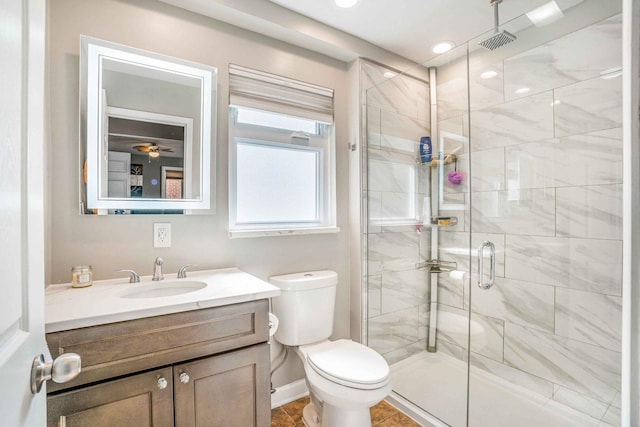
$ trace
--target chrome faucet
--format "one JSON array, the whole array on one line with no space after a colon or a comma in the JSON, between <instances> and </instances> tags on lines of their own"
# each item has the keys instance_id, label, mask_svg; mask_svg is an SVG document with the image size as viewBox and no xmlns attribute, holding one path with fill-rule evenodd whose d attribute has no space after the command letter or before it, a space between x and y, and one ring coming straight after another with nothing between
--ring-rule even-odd
<instances>
[{"instance_id":1,"label":"chrome faucet","mask_svg":"<svg viewBox=\"0 0 640 427\"><path fill-rule=\"evenodd\" d=\"M164 279L162 272L163 259L161 257L157 257L154 262L154 267L152 281L159 281Z\"/></svg>"},{"instance_id":2,"label":"chrome faucet","mask_svg":"<svg viewBox=\"0 0 640 427\"><path fill-rule=\"evenodd\" d=\"M129 283L138 283L140 282L140 278L138 274L133 270L129 269L119 269L121 270L116 270L116 272L126 272L130 274Z\"/></svg>"},{"instance_id":3,"label":"chrome faucet","mask_svg":"<svg viewBox=\"0 0 640 427\"><path fill-rule=\"evenodd\" d=\"M190 264L180 267L177 273L177 277L178 279L187 277L187 268L196 266L196 264Z\"/></svg>"}]
</instances>

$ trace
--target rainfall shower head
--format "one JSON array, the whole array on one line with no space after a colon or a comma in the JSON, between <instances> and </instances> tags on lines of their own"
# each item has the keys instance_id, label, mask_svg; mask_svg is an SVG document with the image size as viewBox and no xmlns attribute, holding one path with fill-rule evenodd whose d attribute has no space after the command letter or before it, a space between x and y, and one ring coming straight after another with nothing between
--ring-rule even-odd
<instances>
[{"instance_id":1,"label":"rainfall shower head","mask_svg":"<svg viewBox=\"0 0 640 427\"><path fill-rule=\"evenodd\" d=\"M494 9L494 17L495 25L494 34L483 40L479 44L485 48L492 51L505 45L516 40L517 37L505 30L499 32L499 21L498 6L503 0L491 0L490 4Z\"/></svg>"},{"instance_id":2,"label":"rainfall shower head","mask_svg":"<svg viewBox=\"0 0 640 427\"><path fill-rule=\"evenodd\" d=\"M516 36L508 32L503 30L498 32L479 43L482 46L487 49L492 51L505 45L516 40Z\"/></svg>"}]
</instances>

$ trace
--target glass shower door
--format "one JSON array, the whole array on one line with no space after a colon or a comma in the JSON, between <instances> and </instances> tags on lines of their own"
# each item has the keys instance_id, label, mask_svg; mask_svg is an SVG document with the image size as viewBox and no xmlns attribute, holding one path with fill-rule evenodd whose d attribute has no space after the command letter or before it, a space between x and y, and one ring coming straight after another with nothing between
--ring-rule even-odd
<instances>
[{"instance_id":1,"label":"glass shower door","mask_svg":"<svg viewBox=\"0 0 640 427\"><path fill-rule=\"evenodd\" d=\"M622 242L621 20L618 1L605 3L583 2L564 10L562 21L542 27L533 26L524 15L503 26L519 39L494 51L483 50L476 39L401 75L376 64L362 62L363 108L366 124L363 166L366 229L364 235L366 343L390 362L394 393L427 412L433 421L456 427L620 426ZM426 136L430 137L431 159L424 157Z\"/></svg>"},{"instance_id":2,"label":"glass shower door","mask_svg":"<svg viewBox=\"0 0 640 427\"><path fill-rule=\"evenodd\" d=\"M466 45L430 63L399 75L376 64L363 62L362 73L364 84L363 109L366 120L366 140L364 166L366 209L365 247L367 344L383 355L391 366L394 393L430 414L434 421L458 427L467 424L467 380L468 312L464 303L465 290L469 285L471 268L469 223L468 136L468 103L466 74L467 64Z\"/></svg>"},{"instance_id":3,"label":"glass shower door","mask_svg":"<svg viewBox=\"0 0 640 427\"><path fill-rule=\"evenodd\" d=\"M471 285L465 303L470 311L469 380L469 427L495 426L548 427L620 425L620 374L622 221L621 42L621 15L598 14L586 4L567 10L557 26L534 27L518 32L518 41L491 52L477 46L478 39L469 42L470 150L472 155L470 181L472 251L475 256ZM572 13L591 16L576 25Z\"/></svg>"}]
</instances>

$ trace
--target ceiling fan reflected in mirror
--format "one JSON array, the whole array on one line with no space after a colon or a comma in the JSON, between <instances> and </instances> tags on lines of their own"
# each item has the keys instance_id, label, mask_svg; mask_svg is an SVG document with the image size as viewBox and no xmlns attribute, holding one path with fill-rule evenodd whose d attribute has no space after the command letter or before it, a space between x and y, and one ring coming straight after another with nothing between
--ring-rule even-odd
<instances>
[{"instance_id":1,"label":"ceiling fan reflected in mirror","mask_svg":"<svg viewBox=\"0 0 640 427\"><path fill-rule=\"evenodd\" d=\"M160 152L173 152L172 148L167 148L161 147L154 143L149 143L145 145L137 145L132 147L133 149L138 151L142 153L147 153L150 159L152 158L156 158L160 157Z\"/></svg>"}]
</instances>

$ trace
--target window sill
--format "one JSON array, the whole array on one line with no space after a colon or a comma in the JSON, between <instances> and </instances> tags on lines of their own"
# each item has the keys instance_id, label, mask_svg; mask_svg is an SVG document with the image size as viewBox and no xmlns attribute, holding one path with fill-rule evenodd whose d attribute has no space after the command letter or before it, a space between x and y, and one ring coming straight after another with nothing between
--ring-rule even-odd
<instances>
[{"instance_id":1,"label":"window sill","mask_svg":"<svg viewBox=\"0 0 640 427\"><path fill-rule=\"evenodd\" d=\"M229 231L229 236L231 239L238 238L267 237L272 236L283 236L302 235L321 234L336 233L340 232L340 228L336 226L331 226L329 227L299 228L295 229L276 229L254 230L237 230Z\"/></svg>"}]
</instances>

